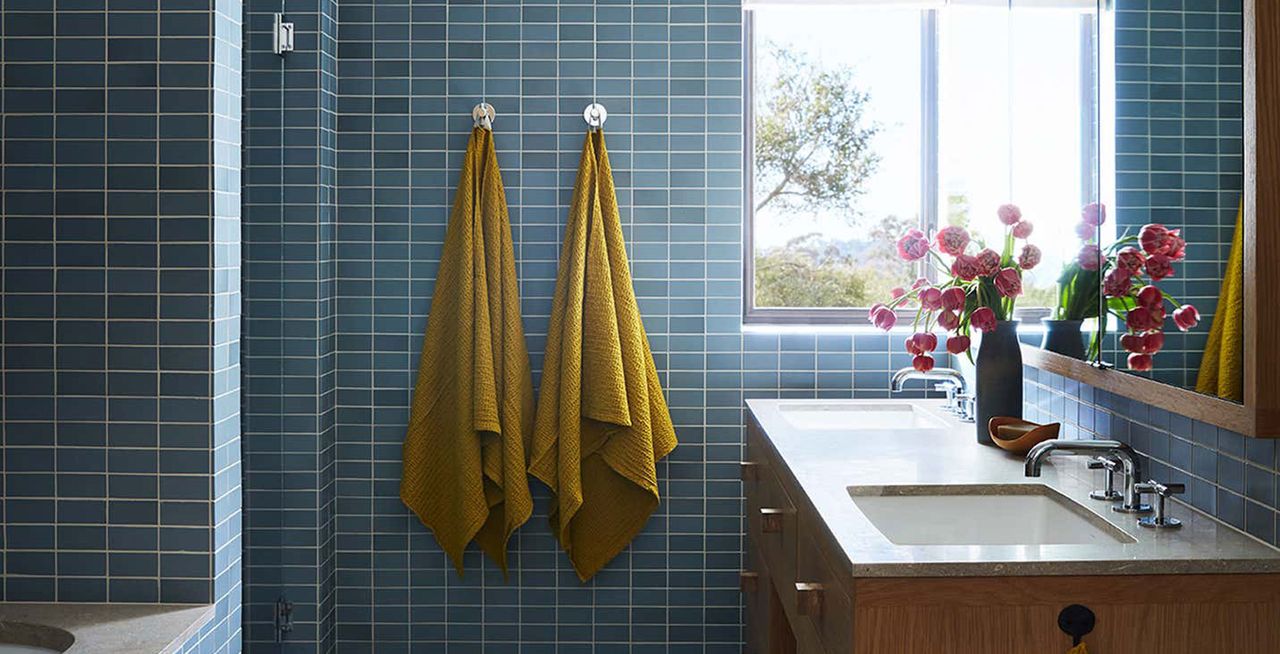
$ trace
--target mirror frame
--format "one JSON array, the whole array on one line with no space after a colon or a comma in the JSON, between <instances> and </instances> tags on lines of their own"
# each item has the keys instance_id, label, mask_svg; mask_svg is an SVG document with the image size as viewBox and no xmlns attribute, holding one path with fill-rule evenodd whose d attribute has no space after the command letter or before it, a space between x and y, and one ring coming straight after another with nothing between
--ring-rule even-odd
<instances>
[{"instance_id":1,"label":"mirror frame","mask_svg":"<svg viewBox=\"0 0 1280 654\"><path fill-rule=\"evenodd\" d=\"M1280 2L1273 0L1243 0L1244 134L1244 400L1241 404L1107 368L1026 345L1021 348L1025 364L1214 425L1254 437L1280 438L1280 338L1260 338L1260 334L1275 335L1280 322L1280 302L1259 302L1259 297L1280 297Z\"/></svg>"}]
</instances>

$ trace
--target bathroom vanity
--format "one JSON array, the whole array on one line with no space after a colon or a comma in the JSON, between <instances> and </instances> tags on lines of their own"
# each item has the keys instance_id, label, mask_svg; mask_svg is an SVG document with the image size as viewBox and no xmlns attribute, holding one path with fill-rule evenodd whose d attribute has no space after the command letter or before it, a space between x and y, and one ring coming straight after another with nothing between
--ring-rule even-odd
<instances>
[{"instance_id":1,"label":"bathroom vanity","mask_svg":"<svg viewBox=\"0 0 1280 654\"><path fill-rule=\"evenodd\" d=\"M750 400L745 457L741 464L745 503L746 550L741 581L746 603L747 651L831 653L1065 652L1073 642L1059 627L1059 614L1070 605L1084 605L1097 620L1085 639L1092 653L1272 653L1280 650L1280 551L1174 501L1168 513L1182 521L1181 529L1140 528L1134 514L1111 511L1112 502L1089 499L1103 479L1080 457L1055 457L1044 463L1040 478L1025 478L1023 457L974 443L973 424L958 422L933 401Z\"/></svg>"}]
</instances>

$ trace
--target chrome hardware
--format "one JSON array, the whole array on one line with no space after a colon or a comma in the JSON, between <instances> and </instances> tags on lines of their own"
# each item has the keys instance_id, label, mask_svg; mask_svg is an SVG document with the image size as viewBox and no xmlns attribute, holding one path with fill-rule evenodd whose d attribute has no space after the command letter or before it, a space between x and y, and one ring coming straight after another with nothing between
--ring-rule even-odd
<instances>
[{"instance_id":1,"label":"chrome hardware","mask_svg":"<svg viewBox=\"0 0 1280 654\"><path fill-rule=\"evenodd\" d=\"M601 103L593 102L583 110L583 117L590 129L601 129L608 117L608 111Z\"/></svg>"},{"instance_id":2,"label":"chrome hardware","mask_svg":"<svg viewBox=\"0 0 1280 654\"><path fill-rule=\"evenodd\" d=\"M967 387L965 379L959 371L949 368L936 368L927 372L922 372L908 367L896 371L891 378L890 390L894 393L903 392L906 381L915 380L934 382L933 390L945 392L947 401L946 408L950 411L966 421L973 421L973 411L965 407L972 405L972 399L967 393Z\"/></svg>"},{"instance_id":3,"label":"chrome hardware","mask_svg":"<svg viewBox=\"0 0 1280 654\"><path fill-rule=\"evenodd\" d=\"M760 464L756 462L746 461L742 461L739 463L740 471L740 481L754 481L758 480L758 471L760 467Z\"/></svg>"},{"instance_id":4,"label":"chrome hardware","mask_svg":"<svg viewBox=\"0 0 1280 654\"><path fill-rule=\"evenodd\" d=\"M1156 528L1179 528L1182 524L1180 520L1166 516L1166 499L1172 495L1185 493L1185 485L1180 483L1162 484L1152 479L1147 482L1135 484L1135 491L1140 494L1152 494L1155 498L1153 515L1138 519L1138 524L1143 527Z\"/></svg>"},{"instance_id":5,"label":"chrome hardware","mask_svg":"<svg viewBox=\"0 0 1280 654\"><path fill-rule=\"evenodd\" d=\"M955 396L955 406L954 410L959 420L963 422L974 422L976 419L976 398L970 394L960 393Z\"/></svg>"},{"instance_id":6,"label":"chrome hardware","mask_svg":"<svg viewBox=\"0 0 1280 654\"><path fill-rule=\"evenodd\" d=\"M274 609L274 622L275 642L280 643L284 641L288 633L292 632L294 627L292 617L294 606L292 602L282 596L277 599Z\"/></svg>"},{"instance_id":7,"label":"chrome hardware","mask_svg":"<svg viewBox=\"0 0 1280 654\"><path fill-rule=\"evenodd\" d=\"M273 52L278 55L284 55L285 53L294 51L295 47L295 38L294 40L295 29L294 22L283 22L283 15L279 13L275 13L273 19Z\"/></svg>"},{"instance_id":8,"label":"chrome hardware","mask_svg":"<svg viewBox=\"0 0 1280 654\"><path fill-rule=\"evenodd\" d=\"M496 112L493 106L484 101L474 106L471 114L473 119L473 127L481 128L492 131L493 122L496 117Z\"/></svg>"},{"instance_id":9,"label":"chrome hardware","mask_svg":"<svg viewBox=\"0 0 1280 654\"><path fill-rule=\"evenodd\" d=\"M1123 495L1115 489L1115 474L1123 471L1122 464L1115 458L1108 456L1098 456L1088 462L1087 467L1092 470L1104 470L1104 485L1102 489L1091 492L1089 496L1092 499L1106 501L1117 501L1122 499Z\"/></svg>"},{"instance_id":10,"label":"chrome hardware","mask_svg":"<svg viewBox=\"0 0 1280 654\"><path fill-rule=\"evenodd\" d=\"M1038 444L1029 451L1025 459L1024 474L1028 477L1040 477L1043 461L1053 454L1076 455L1105 455L1116 459L1120 462L1125 479L1125 487L1120 504L1112 507L1113 511L1129 513L1146 513L1152 510L1150 506L1140 502L1141 498L1135 491L1136 480L1141 476L1141 466L1133 450L1126 444L1112 440L1073 440L1053 439Z\"/></svg>"}]
</instances>

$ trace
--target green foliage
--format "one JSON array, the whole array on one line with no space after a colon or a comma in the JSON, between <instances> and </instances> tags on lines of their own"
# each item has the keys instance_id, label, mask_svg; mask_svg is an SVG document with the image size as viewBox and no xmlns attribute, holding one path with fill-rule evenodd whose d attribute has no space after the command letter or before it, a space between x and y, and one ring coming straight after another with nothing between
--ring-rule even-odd
<instances>
[{"instance_id":1,"label":"green foliage","mask_svg":"<svg viewBox=\"0 0 1280 654\"><path fill-rule=\"evenodd\" d=\"M881 128L867 120L866 113L870 95L855 85L850 67L825 68L792 48L769 42L764 55L772 60L774 76L756 87L755 152L755 199L757 212L770 203L779 208L810 211L827 210L844 211L851 219L857 217L857 199L865 193L864 184L877 168L881 157L872 150L872 140Z\"/></svg>"},{"instance_id":2,"label":"green foliage","mask_svg":"<svg viewBox=\"0 0 1280 654\"><path fill-rule=\"evenodd\" d=\"M865 307L888 298L890 288L902 284L905 264L899 261L889 266L867 265L867 260L844 253L836 243L825 240L815 233L792 240L784 246L757 252L755 259L755 305L760 307L831 308Z\"/></svg>"},{"instance_id":3,"label":"green foliage","mask_svg":"<svg viewBox=\"0 0 1280 654\"><path fill-rule=\"evenodd\" d=\"M1058 282L1057 300L1050 305L1055 307L1054 318L1060 320L1081 320L1098 317L1100 303L1101 279L1101 270L1085 270L1077 262L1073 261L1064 267Z\"/></svg>"}]
</instances>

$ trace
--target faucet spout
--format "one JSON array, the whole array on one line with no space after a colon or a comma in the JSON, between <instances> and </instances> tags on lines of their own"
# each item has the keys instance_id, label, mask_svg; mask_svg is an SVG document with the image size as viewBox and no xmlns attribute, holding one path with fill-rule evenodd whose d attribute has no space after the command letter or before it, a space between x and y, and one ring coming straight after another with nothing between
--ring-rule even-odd
<instances>
[{"instance_id":1,"label":"faucet spout","mask_svg":"<svg viewBox=\"0 0 1280 654\"><path fill-rule=\"evenodd\" d=\"M1085 455L1092 456L1103 454L1111 456L1122 464L1125 480L1125 488L1122 504L1115 510L1127 512L1141 512L1147 510L1141 503L1135 487L1141 477L1140 461L1130 446L1122 442L1111 440L1066 440L1054 439L1037 444L1027 454L1024 465L1025 476L1035 478L1041 476L1041 470L1044 460L1055 454L1079 456Z\"/></svg>"},{"instance_id":2,"label":"faucet spout","mask_svg":"<svg viewBox=\"0 0 1280 654\"><path fill-rule=\"evenodd\" d=\"M915 380L932 381L951 386L956 393L964 393L966 386L964 377L959 371L951 368L936 368L927 372L921 372L909 367L897 370L892 376L890 390L894 393L904 391L906 381Z\"/></svg>"}]
</instances>

